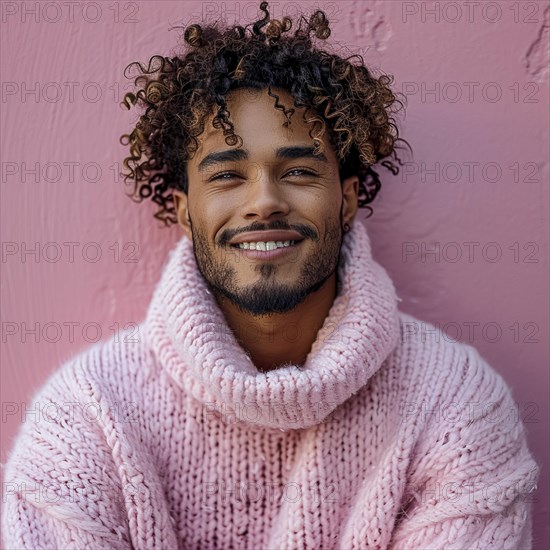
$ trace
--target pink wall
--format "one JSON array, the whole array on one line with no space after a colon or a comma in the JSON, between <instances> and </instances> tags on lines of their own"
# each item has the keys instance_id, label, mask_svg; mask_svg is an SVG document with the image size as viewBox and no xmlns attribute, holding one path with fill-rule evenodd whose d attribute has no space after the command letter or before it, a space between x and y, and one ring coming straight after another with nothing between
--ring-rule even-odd
<instances>
[{"instance_id":1,"label":"pink wall","mask_svg":"<svg viewBox=\"0 0 550 550\"><path fill-rule=\"evenodd\" d=\"M414 161L396 178L386 175L373 217L367 222L376 256L394 278L404 311L441 326L453 337L475 345L510 385L529 434L530 446L544 469L535 500L535 549L548 548L548 400L548 198L548 124L549 116L548 29L550 9L545 2L362 2L321 2L334 27L333 40L341 51L361 52L369 63L395 75L397 89L408 92L409 103L402 133L415 147ZM128 85L122 75L125 64L158 53L169 54L180 34L169 26L195 21L205 15L255 17L257 2L84 2L70 8L71 3L1 2L2 16L2 197L2 364L2 459L4 463L29 398L60 362L128 323L141 321L168 251L180 234L177 228L160 229L149 205L136 205L126 198L116 176L126 151L117 140L135 118L117 105ZM274 17L294 13L298 5L317 7L319 3L274 3Z\"/></svg>"}]
</instances>

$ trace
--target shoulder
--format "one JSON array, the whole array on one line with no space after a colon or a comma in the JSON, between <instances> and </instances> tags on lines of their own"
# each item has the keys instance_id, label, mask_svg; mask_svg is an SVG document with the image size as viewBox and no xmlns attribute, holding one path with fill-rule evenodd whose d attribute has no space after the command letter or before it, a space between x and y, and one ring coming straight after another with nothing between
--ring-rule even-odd
<instances>
[{"instance_id":1,"label":"shoulder","mask_svg":"<svg viewBox=\"0 0 550 550\"><path fill-rule=\"evenodd\" d=\"M53 444L67 456L80 446L86 444L98 450L103 449L108 457L113 437L121 430L127 433L137 425L153 388L158 385L154 373L157 365L144 337L141 324L113 335L110 339L95 343L62 363L22 405L21 420L11 453L13 465L15 456L24 461L29 449L48 448Z\"/></svg>"},{"instance_id":2,"label":"shoulder","mask_svg":"<svg viewBox=\"0 0 550 550\"><path fill-rule=\"evenodd\" d=\"M86 442L90 445L104 446L103 442L124 424L126 431L137 422L145 403L149 401L150 388L155 386L155 376L151 374L157 367L153 357L144 339L140 324L137 331L135 327L113 335L110 339L95 343L62 363L22 405L20 423L12 449L12 455L25 456L29 448L37 448L45 445L45 440L54 441L57 446L77 446Z\"/></svg>"},{"instance_id":3,"label":"shoulder","mask_svg":"<svg viewBox=\"0 0 550 550\"><path fill-rule=\"evenodd\" d=\"M464 397L466 393L463 389L470 388L472 396L487 397L492 393L491 387L498 386L503 390L509 390L502 375L482 357L478 350L472 345L453 339L436 325L419 319L409 314L399 312L400 322L400 339L394 351L394 368L399 369L399 375L418 386L415 390L419 396L425 389L439 397L447 399L460 394Z\"/></svg>"},{"instance_id":4,"label":"shoulder","mask_svg":"<svg viewBox=\"0 0 550 550\"><path fill-rule=\"evenodd\" d=\"M473 345L453 340L438 327L400 311L401 336L381 375L392 390L395 410L403 426L407 425L418 434L425 431L438 432L450 425L457 429L470 430L482 425L504 430L523 431L524 427L519 416L519 407L515 400L512 389L496 366L491 365Z\"/></svg>"},{"instance_id":5,"label":"shoulder","mask_svg":"<svg viewBox=\"0 0 550 550\"><path fill-rule=\"evenodd\" d=\"M15 531L27 523L33 531L47 525L60 537L51 547L67 547L60 541L66 537L81 537L89 542L94 535L103 542L115 537L115 530L105 526L110 521L122 532L125 528L124 504L121 499L126 486L124 456L135 456L135 447L129 444L128 436L135 422L136 412L128 398L120 389L131 386L131 375L135 372L139 355L137 347L133 349L123 339L124 345L114 336L109 340L96 343L60 365L22 407L20 425L5 465L4 477L5 483L3 526L12 539L19 535ZM101 521L96 520L98 505L101 509ZM87 542L80 547L91 547Z\"/></svg>"},{"instance_id":6,"label":"shoulder","mask_svg":"<svg viewBox=\"0 0 550 550\"><path fill-rule=\"evenodd\" d=\"M519 548L518 541L525 541L529 527L526 523L532 493L536 488L541 466L529 451L526 429L520 416L510 387L499 372L485 360L473 346L452 340L437 327L406 314L401 314L401 340L388 366L394 379L400 379L400 392L391 405L397 419L395 440L405 463L403 505L393 540L400 548L411 547L420 540L426 541L433 535L443 544L459 540L462 547L501 548L505 546Z\"/></svg>"},{"instance_id":7,"label":"shoulder","mask_svg":"<svg viewBox=\"0 0 550 550\"><path fill-rule=\"evenodd\" d=\"M45 381L34 395L32 401L46 401L56 396L64 399L70 397L81 400L113 394L120 398L124 396L128 388L143 378L147 378L151 370L155 369L156 364L144 337L142 324L134 324L130 327L116 332L109 339L98 342L86 348L64 361Z\"/></svg>"},{"instance_id":8,"label":"shoulder","mask_svg":"<svg viewBox=\"0 0 550 550\"><path fill-rule=\"evenodd\" d=\"M512 438L526 453L526 429L520 417L518 405L515 400L512 389L501 374L471 345L452 340L437 327L406 314L401 314L402 336L392 367L395 371L395 376L402 380L399 407L401 420L406 424L414 426L417 434L426 444L426 449L454 435L461 445L479 444L479 438L485 438L487 442L500 438L504 441Z\"/></svg>"}]
</instances>

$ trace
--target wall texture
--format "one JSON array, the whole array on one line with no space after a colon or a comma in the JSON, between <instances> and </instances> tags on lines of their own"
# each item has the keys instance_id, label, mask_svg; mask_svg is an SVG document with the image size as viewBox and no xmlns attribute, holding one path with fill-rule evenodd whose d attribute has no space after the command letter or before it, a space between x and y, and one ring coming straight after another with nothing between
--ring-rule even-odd
<instances>
[{"instance_id":1,"label":"wall texture","mask_svg":"<svg viewBox=\"0 0 550 550\"><path fill-rule=\"evenodd\" d=\"M369 65L395 75L395 88L408 96L407 116L401 119L401 133L415 148L399 175L394 177L382 167L383 186L367 224L376 256L394 278L403 310L442 327L449 337L473 344L510 384L529 435L530 447L544 466L538 492L534 493L535 549L549 548L548 488L548 371L549 297L548 293L549 115L549 3L536 1L466 2L361 1L349 2L273 2L273 16L292 15L303 5L307 11L320 5L326 12L333 26L332 45L341 55L362 54ZM2 252L1 459L4 463L20 422L39 411L28 410L29 397L63 361L93 343L142 318L170 248L180 236L177 228L164 229L152 218L153 207L131 203L117 175L126 152L117 139L137 119L118 105L131 83L122 76L126 64L158 54L171 55L181 33L174 26L207 19L251 21L257 15L257 2L5 2L1 3L2 154L1 205Z\"/></svg>"}]
</instances>

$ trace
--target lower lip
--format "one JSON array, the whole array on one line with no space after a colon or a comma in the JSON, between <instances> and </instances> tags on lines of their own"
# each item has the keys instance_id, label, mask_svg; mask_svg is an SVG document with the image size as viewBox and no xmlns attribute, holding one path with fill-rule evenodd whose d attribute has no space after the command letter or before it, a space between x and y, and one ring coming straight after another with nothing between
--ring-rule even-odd
<instances>
[{"instance_id":1,"label":"lower lip","mask_svg":"<svg viewBox=\"0 0 550 550\"><path fill-rule=\"evenodd\" d=\"M255 260L273 260L282 257L286 255L290 252L295 251L298 247L303 241L300 241L296 243L287 247L282 247L267 251L260 250L246 249L235 247L238 252L242 253L242 255L248 259Z\"/></svg>"}]
</instances>

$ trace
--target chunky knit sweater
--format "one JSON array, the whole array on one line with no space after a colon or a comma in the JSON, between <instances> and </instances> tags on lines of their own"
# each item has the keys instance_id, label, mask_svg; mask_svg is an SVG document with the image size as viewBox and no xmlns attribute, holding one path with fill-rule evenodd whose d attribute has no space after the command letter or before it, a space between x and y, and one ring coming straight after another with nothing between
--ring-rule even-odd
<instances>
[{"instance_id":1,"label":"chunky knit sweater","mask_svg":"<svg viewBox=\"0 0 550 550\"><path fill-rule=\"evenodd\" d=\"M345 237L338 272L338 294L303 366L287 364L267 373L259 372L237 341L198 270L190 241L184 236L171 253L139 331L130 330L95 345L63 364L37 393L20 430L5 471L3 526L6 547L36 549L388 549L531 549L531 504L539 470L526 445L525 430L506 382L471 346L450 341L435 328L397 310L396 290L384 269L373 260L366 228L358 221Z\"/></svg>"}]
</instances>

